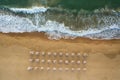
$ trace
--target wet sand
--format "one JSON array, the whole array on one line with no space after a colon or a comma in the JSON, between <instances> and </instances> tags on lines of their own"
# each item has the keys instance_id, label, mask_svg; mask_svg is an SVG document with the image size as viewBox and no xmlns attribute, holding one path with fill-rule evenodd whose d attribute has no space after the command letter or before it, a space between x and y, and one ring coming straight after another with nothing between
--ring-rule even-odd
<instances>
[{"instance_id":1,"label":"wet sand","mask_svg":"<svg viewBox=\"0 0 120 80\"><path fill-rule=\"evenodd\" d=\"M55 40L50 40L43 34L45 33L39 33L35 32L33 33L29 33L15 34L11 33L7 34L0 33L0 80L119 80L120 78L120 40L92 40L85 38L77 38L73 40L66 40L62 39L57 41ZM31 51L32 50L36 51L55 52L60 52L67 53L65 52L72 53L72 52L76 53L80 52L81 53L88 53L89 55L87 59L87 63L86 65L87 69L86 71L74 72L68 71L70 72L62 71L49 71L51 72L43 71L44 72L38 71L27 71L27 67L32 64L28 61L29 57L29 51Z\"/></svg>"}]
</instances>

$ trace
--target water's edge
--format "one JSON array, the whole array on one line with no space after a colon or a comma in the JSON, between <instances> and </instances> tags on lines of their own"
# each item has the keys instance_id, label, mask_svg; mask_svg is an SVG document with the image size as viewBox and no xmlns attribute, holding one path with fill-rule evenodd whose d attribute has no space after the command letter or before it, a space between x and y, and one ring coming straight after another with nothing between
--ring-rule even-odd
<instances>
[{"instance_id":1,"label":"water's edge","mask_svg":"<svg viewBox=\"0 0 120 80\"><path fill-rule=\"evenodd\" d=\"M93 10L95 11L91 13L84 11L83 10L76 14L74 11L70 12L69 10L54 8L37 7L34 7L30 8L1 8L0 11L0 32L7 33L11 33L9 32L15 33L34 32L45 32L49 39L53 39L58 40L62 38L67 39L73 39L77 37L86 37L92 39L101 39L99 40L106 39L120 39L120 11L117 11L112 9L102 8L104 9L99 9Z\"/></svg>"}]
</instances>

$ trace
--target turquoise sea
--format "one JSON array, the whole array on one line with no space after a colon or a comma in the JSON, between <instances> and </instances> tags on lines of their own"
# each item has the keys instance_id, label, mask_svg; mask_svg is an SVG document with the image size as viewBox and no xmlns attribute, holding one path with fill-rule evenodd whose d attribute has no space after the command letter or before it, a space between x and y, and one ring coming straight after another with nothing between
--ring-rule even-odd
<instances>
[{"instance_id":1,"label":"turquoise sea","mask_svg":"<svg viewBox=\"0 0 120 80\"><path fill-rule=\"evenodd\" d=\"M106 6L110 8L115 8L113 9L118 8L120 7L120 0L0 0L0 5L4 6L15 7L29 7L35 5L33 6L38 5L42 5L52 7L56 7L60 6L64 8L71 9L81 10L80 9L92 10L100 8L104 8Z\"/></svg>"},{"instance_id":2,"label":"turquoise sea","mask_svg":"<svg viewBox=\"0 0 120 80\"><path fill-rule=\"evenodd\" d=\"M49 39L54 39L58 40L62 38L67 39L73 39L77 37L85 37L93 39L120 39L120 0L0 0L0 32L7 33L11 32L15 33L32 32L45 32Z\"/></svg>"}]
</instances>

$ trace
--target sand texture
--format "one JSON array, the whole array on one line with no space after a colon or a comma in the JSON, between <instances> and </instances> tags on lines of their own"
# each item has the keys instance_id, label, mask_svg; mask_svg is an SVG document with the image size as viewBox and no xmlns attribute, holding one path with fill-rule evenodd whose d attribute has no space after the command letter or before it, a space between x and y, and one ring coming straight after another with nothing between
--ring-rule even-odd
<instances>
[{"instance_id":1,"label":"sand texture","mask_svg":"<svg viewBox=\"0 0 120 80\"><path fill-rule=\"evenodd\" d=\"M6 34L0 33L0 80L120 80L120 40L92 40L84 38L77 38L73 40L63 40L65 39L57 40L50 40L43 34L45 33L39 33L36 32L32 33L22 33L16 34L10 33ZM27 67L33 64L28 61L30 57L29 51L32 51L30 50L42 52L40 51L49 52L54 52L59 53L59 52L72 54L70 53L76 53L80 52L81 54L83 53L87 53L88 55L87 60L86 58L87 64L84 66L88 69L85 71L81 70L80 72L74 71L38 71L40 70L27 71ZM65 63L61 66L66 67ZM49 57L45 58L47 59L51 58ZM57 59L59 59L59 57L54 58ZM72 60L72 58L69 59ZM40 66L39 63L38 66ZM43 65L46 66L48 65ZM54 65L57 66L59 65Z\"/></svg>"}]
</instances>

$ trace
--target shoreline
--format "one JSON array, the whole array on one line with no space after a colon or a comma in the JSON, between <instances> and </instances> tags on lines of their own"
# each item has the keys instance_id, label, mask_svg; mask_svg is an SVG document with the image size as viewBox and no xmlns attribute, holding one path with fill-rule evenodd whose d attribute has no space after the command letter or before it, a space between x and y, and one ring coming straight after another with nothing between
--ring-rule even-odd
<instances>
[{"instance_id":1,"label":"shoreline","mask_svg":"<svg viewBox=\"0 0 120 80\"><path fill-rule=\"evenodd\" d=\"M120 48L119 44L120 45L120 39L112 39L112 40L93 40L88 38L76 38L72 40L72 39L60 39L60 40L50 40L47 38L47 35L45 35L45 33L42 32L42 33L38 33L38 32L32 32L32 33L0 33L0 35L3 35L4 36L5 35L7 37L11 38L11 39L14 39L13 42L11 42L11 45L13 43L14 44L14 40L16 41L16 43L19 43L20 45L23 45L26 46L27 48L35 49L35 50L41 50L39 48L35 48L35 47L41 47L42 48L42 45L43 45L44 48L42 49L45 50L48 48L50 49L50 45L53 45L53 48L58 47L58 50L57 51L62 51L62 50L59 50L59 48L64 49L62 47L67 47L67 51L69 51L69 48L72 52L76 51L75 52L86 52L86 51L91 53L93 51L93 52L95 51L94 48L98 48L98 49L97 49L98 51L97 51L99 53L99 52L102 52L102 49L105 50L105 49L108 49L108 52L111 47L111 49L114 49L114 53L119 53L120 51L119 48ZM78 49L79 48L79 50L72 49L72 46L74 46L74 47L78 47L78 48L75 48ZM35 44L33 44L35 46L34 48L31 46L32 44L31 43L35 43ZM22 41L28 43L28 44L25 45L25 44L22 43ZM48 46L45 46L46 45L46 43L49 43L49 45ZM39 45L39 43L42 43L42 45ZM85 51L85 49L84 48L87 48L87 50ZM31 41L31 43L27 41ZM38 41L38 45L36 41ZM98 50L100 46L100 50ZM101 49L102 46L104 47ZM63 45L63 44L66 44L66 45ZM94 48L92 48L92 45ZM44 46L43 44L45 44ZM80 47L81 45L82 47ZM116 47L116 49L114 47ZM44 47L47 47L47 48ZM20 41L20 40L22 40ZM35 41L35 40L37 40ZM30 45L28 46L28 45ZM57 45L59 45L57 46ZM82 47L84 47L82 48ZM106 48L104 49L104 48ZM2 39L2 38L1 38ZM30 44L31 44L31 45ZM82 45L83 45L83 46ZM59 46L59 47L58 46ZM47 51L48 51L48 50ZM63 52L64 52L64 51Z\"/></svg>"},{"instance_id":2,"label":"shoreline","mask_svg":"<svg viewBox=\"0 0 120 80\"><path fill-rule=\"evenodd\" d=\"M10 35L9 36L16 36L17 35L17 36L23 36L24 37L24 36L29 36L29 37L32 36L32 37L43 37L43 38L47 38L48 40L52 40L52 39L48 39L48 38L45 32L23 32L23 33L14 33L14 32L9 32L9 33L2 33L1 31L0 34ZM112 41L115 40L115 41L119 41L120 39L91 39L91 38L87 38L87 37L77 37L75 39L64 39L64 38L61 38L60 40L77 40L77 39L82 39L83 40L84 39L84 40L91 40L91 41ZM59 41L59 40L56 40L56 41ZM54 40L54 39L53 39Z\"/></svg>"}]
</instances>

